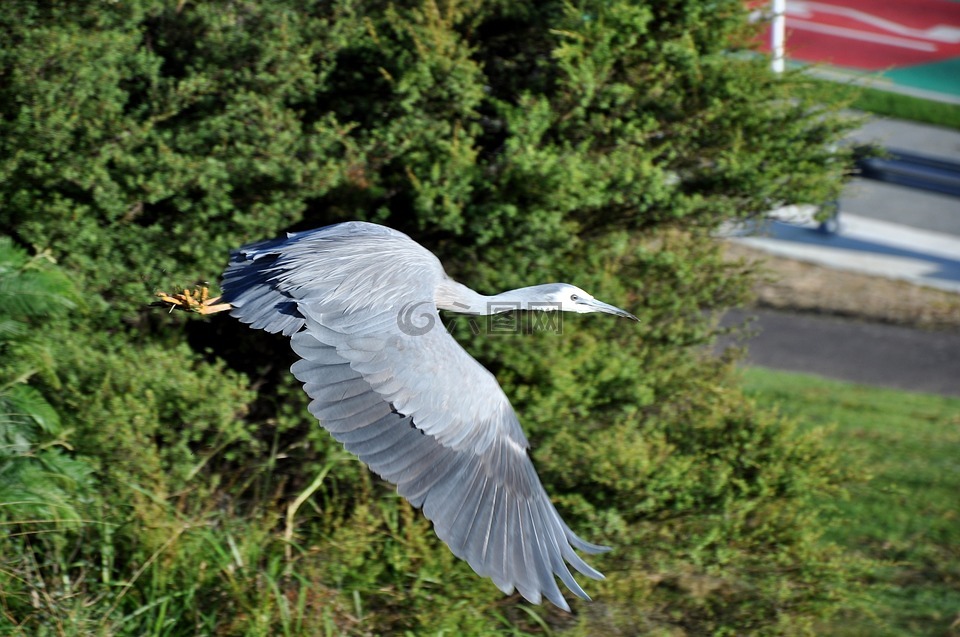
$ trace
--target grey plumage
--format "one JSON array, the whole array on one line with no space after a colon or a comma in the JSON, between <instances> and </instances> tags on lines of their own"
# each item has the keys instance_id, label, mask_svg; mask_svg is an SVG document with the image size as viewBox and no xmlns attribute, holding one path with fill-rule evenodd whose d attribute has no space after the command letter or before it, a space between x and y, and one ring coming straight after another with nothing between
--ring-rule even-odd
<instances>
[{"instance_id":1,"label":"grey plumage","mask_svg":"<svg viewBox=\"0 0 960 637\"><path fill-rule=\"evenodd\" d=\"M527 452L529 446L516 415L493 375L468 355L444 329L437 308L482 315L494 306L555 308L575 312L601 311L634 318L628 313L598 301L582 290L565 284L548 284L485 297L448 278L434 255L402 233L373 223L349 222L245 246L234 253L223 279L223 300L233 305L232 315L256 328L288 335L299 360L290 368L311 398L310 411L330 433L430 518L439 537L480 575L489 577L505 594L517 589L524 598L538 604L543 596L562 609L569 610L554 576L581 598L590 599L571 575L567 565L596 580L603 576L575 554L574 548L592 555L608 549L581 540L560 518L540 483ZM403 313L417 307L415 323L403 324L414 316Z\"/></svg>"}]
</instances>

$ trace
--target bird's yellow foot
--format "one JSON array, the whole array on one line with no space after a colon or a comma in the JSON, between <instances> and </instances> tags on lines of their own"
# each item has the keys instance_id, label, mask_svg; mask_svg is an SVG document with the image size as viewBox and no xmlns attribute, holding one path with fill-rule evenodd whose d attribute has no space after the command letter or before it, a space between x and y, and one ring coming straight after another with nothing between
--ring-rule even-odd
<instances>
[{"instance_id":1,"label":"bird's yellow foot","mask_svg":"<svg viewBox=\"0 0 960 637\"><path fill-rule=\"evenodd\" d=\"M212 314L232 309L232 305L228 303L218 303L220 297L210 298L208 288L204 286L197 286L193 289L184 289L181 293L169 294L159 290L155 294L161 301L155 305L169 306L170 310L178 309L201 314Z\"/></svg>"}]
</instances>

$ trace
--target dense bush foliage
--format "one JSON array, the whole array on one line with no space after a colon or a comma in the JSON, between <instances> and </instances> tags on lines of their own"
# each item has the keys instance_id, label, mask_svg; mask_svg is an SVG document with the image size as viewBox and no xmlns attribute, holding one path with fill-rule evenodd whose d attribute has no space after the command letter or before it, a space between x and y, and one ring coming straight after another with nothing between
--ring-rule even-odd
<instances>
[{"instance_id":1,"label":"dense bush foliage","mask_svg":"<svg viewBox=\"0 0 960 637\"><path fill-rule=\"evenodd\" d=\"M0 520L18 521L31 520L54 522L61 520L76 520L79 516L76 500L83 497L90 469L81 459L75 459L64 453L65 433L58 414L31 382L35 375L44 375L56 383L51 367L52 351L37 323L60 311L70 311L76 307L76 294L67 276L52 267L49 255L28 256L26 251L14 245L9 237L0 236L0 362L0 442Z\"/></svg>"},{"instance_id":2,"label":"dense bush foliage","mask_svg":"<svg viewBox=\"0 0 960 637\"><path fill-rule=\"evenodd\" d=\"M842 578L833 557L817 546L811 497L831 489L835 471L815 438L797 436L787 424L754 409L730 383L729 364L704 353L715 333L713 312L743 301L750 272L722 260L710 233L725 221L750 217L784 202L823 201L835 195L846 160L832 149L844 125L797 90L801 77L772 77L762 59L742 54L752 37L740 0L643 2L221 2L143 0L54 3L7 0L0 12L0 233L52 253L82 291L84 310L28 327L55 354L29 387L58 413L75 461L94 470L76 483L75 516L35 537L5 526L0 537L0 626L27 634L393 634L569 631L574 634L780 634L801 632L842 597ZM284 340L245 329L227 317L190 321L147 307L153 290L218 278L230 249L247 241L348 219L373 220L406 231L436 252L456 277L484 292L565 279L637 313L640 327L604 317L564 317L563 333L475 334L459 322L457 337L495 372L524 419L540 474L565 516L580 535L616 547L599 565L609 579L587 586L597 601L576 606L574 616L504 598L435 540L427 522L328 438L305 411L306 400L286 372L292 357Z\"/></svg>"}]
</instances>

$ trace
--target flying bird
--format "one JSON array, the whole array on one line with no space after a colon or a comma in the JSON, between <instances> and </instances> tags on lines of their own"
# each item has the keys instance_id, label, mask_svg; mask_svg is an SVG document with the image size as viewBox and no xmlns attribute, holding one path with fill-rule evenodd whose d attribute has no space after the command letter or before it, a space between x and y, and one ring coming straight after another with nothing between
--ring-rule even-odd
<instances>
[{"instance_id":1,"label":"flying bird","mask_svg":"<svg viewBox=\"0 0 960 637\"><path fill-rule=\"evenodd\" d=\"M244 246L233 252L222 282L221 309L254 328L290 336L293 350L300 358L290 369L312 400L308 408L326 430L381 477L396 485L400 494L432 521L437 535L481 576L489 577L506 595L516 590L531 603L540 603L543 597L568 612L570 608L557 584L556 576L577 596L590 600L566 565L595 580L604 578L573 550L593 555L609 549L581 540L563 521L544 490L528 454L529 445L516 414L494 376L469 355L444 328L438 310L481 315L513 309L608 313L636 320L630 313L602 302L575 286L557 283L522 288L487 297L447 277L439 259L402 232L367 222L347 222Z\"/></svg>"}]
</instances>

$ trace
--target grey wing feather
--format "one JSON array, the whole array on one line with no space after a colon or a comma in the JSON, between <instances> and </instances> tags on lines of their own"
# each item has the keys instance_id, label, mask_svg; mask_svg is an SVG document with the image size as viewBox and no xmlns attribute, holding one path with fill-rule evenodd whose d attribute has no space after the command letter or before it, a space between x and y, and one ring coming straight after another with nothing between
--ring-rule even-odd
<instances>
[{"instance_id":1,"label":"grey wing feather","mask_svg":"<svg viewBox=\"0 0 960 637\"><path fill-rule=\"evenodd\" d=\"M297 303L312 298L341 305L356 306L368 296L359 293L373 281L382 279L382 261L371 257L379 253L393 254L397 258L418 264L433 275L442 274L442 266L434 255L402 233L380 225L361 222L349 222L298 233L290 233L287 237L248 244L234 251L222 280L222 301L233 305L231 315L252 327L270 332L291 335L303 328L304 320Z\"/></svg>"},{"instance_id":2,"label":"grey wing feather","mask_svg":"<svg viewBox=\"0 0 960 637\"><path fill-rule=\"evenodd\" d=\"M231 256L230 264L225 272L221 285L223 292L221 300L232 305L231 315L254 328L263 329L271 333L290 335L302 328L304 321L297 307L296 301L269 283L279 254L269 251L273 247L280 248L286 240L282 239L254 244L236 251Z\"/></svg>"},{"instance_id":3,"label":"grey wing feather","mask_svg":"<svg viewBox=\"0 0 960 637\"><path fill-rule=\"evenodd\" d=\"M571 541L590 554L606 549L582 542L563 522L540 483L529 458L507 439L496 440L482 454L446 447L434 437L417 428L415 416L398 413L374 391L359 372L354 371L352 380L326 383L327 371L334 368L341 378L343 365L332 366L324 362L313 362L311 358L325 348L320 360L328 360L337 352L334 346L326 346L308 329L293 336L293 348L302 358L291 369L313 399L309 410L347 450L355 454L380 476L397 485L399 493L421 509L433 522L437 534L459 558L466 560L477 573L489 577L507 594L516 589L528 600L538 604L543 596L561 608L569 609L555 581L556 575L579 597L590 599L570 574L564 558L583 574L600 579L602 575L584 563L571 549ZM377 399L373 407L364 412L345 417L337 407L337 388L348 381Z\"/></svg>"},{"instance_id":4,"label":"grey wing feather","mask_svg":"<svg viewBox=\"0 0 960 637\"><path fill-rule=\"evenodd\" d=\"M235 253L223 281L224 294L234 305L233 315L252 326L292 335L292 348L301 358L291 369L312 399L309 410L336 439L384 478L396 484L399 492L433 521L437 535L479 574L488 577L506 594L515 590L535 604L545 597L561 608L568 609L555 577L581 598L589 599L568 570L567 563L585 575L599 579L603 576L584 562L573 549L595 554L607 549L579 539L562 520L542 486L526 451L528 445L515 414L495 379L445 332L434 308L432 329L422 335L406 335L397 324L397 311L404 303L428 301L444 271L434 256L401 233L370 224L352 222L245 247Z\"/></svg>"}]
</instances>

